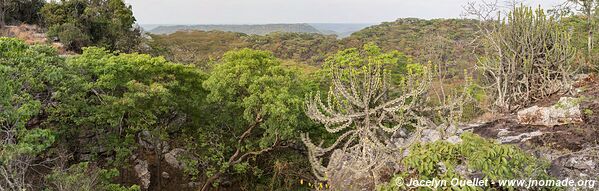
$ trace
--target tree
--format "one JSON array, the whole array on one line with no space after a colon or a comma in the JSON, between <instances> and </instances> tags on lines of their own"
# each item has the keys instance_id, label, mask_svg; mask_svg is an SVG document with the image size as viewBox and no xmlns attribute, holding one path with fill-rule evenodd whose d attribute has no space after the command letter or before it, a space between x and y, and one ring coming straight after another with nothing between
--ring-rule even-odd
<instances>
[{"instance_id":1,"label":"tree","mask_svg":"<svg viewBox=\"0 0 599 191\"><path fill-rule=\"evenodd\" d=\"M558 92L571 91L571 78L573 74L573 68L572 64L575 51L570 44L570 34L566 31L560 30L560 24L556 18L547 16L541 8L534 10L530 7L520 6L513 9L508 15L506 19L495 21L488 21L482 31L484 42L489 51L482 57L477 65L478 69L484 72L485 78L490 85L488 90L495 99L494 106L504 112L511 112L521 108L535 101L540 100Z\"/></svg>"},{"instance_id":2,"label":"tree","mask_svg":"<svg viewBox=\"0 0 599 191\"><path fill-rule=\"evenodd\" d=\"M112 52L102 48L84 48L83 54L68 59L67 63L71 70L79 72L75 80L70 87L60 92L57 97L63 104L52 111L53 116L51 120L55 121L65 128L63 141L75 151L84 149L96 154L102 154L114 156L112 162L115 166L126 162L135 146L135 137L147 138L151 146L142 148L150 150L156 154L156 163L160 172L164 146L163 141L169 139L169 132L175 131L189 125L197 116L196 111L203 103L206 94L201 85L205 77L204 73L194 67L168 62L163 58L140 54L121 54ZM84 145L72 143L77 139L69 139L79 135L93 133L96 137L92 145ZM72 125L79 127L75 129L67 128ZM80 159L84 161L91 159Z\"/></svg>"},{"instance_id":3,"label":"tree","mask_svg":"<svg viewBox=\"0 0 599 191\"><path fill-rule=\"evenodd\" d=\"M7 24L19 24L23 23L32 24L41 24L42 20L39 11L46 2L43 0L0 0L0 28Z\"/></svg>"},{"instance_id":4,"label":"tree","mask_svg":"<svg viewBox=\"0 0 599 191\"><path fill-rule=\"evenodd\" d=\"M599 6L599 0L568 0L568 2L574 3L575 7L577 7L579 11L583 13L586 18L586 26L588 34L587 39L587 60L588 64L592 63L592 56L591 56L594 45L593 35L595 30L595 22L599 13L598 12L597 10Z\"/></svg>"},{"instance_id":5,"label":"tree","mask_svg":"<svg viewBox=\"0 0 599 191\"><path fill-rule=\"evenodd\" d=\"M51 2L45 5L41 11L49 30L48 37L57 38L71 50L80 51L83 47L92 45L106 48L110 50L118 50L124 52L133 52L139 44L141 40L141 31L132 27L136 20L132 13L131 6L127 6L122 0L62 0L58 2Z\"/></svg>"},{"instance_id":6,"label":"tree","mask_svg":"<svg viewBox=\"0 0 599 191\"><path fill-rule=\"evenodd\" d=\"M294 138L295 130L300 123L301 111L301 84L296 73L283 68L280 63L271 53L248 49L244 49L226 53L220 63L215 67L210 76L203 84L204 88L209 91L207 98L209 105L205 108L208 121L204 127L194 130L193 137L195 143L190 145L201 168L204 168L207 178L201 190L207 190L222 177L231 173L244 173L255 168L249 160L271 151L285 146L290 139Z\"/></svg>"},{"instance_id":7,"label":"tree","mask_svg":"<svg viewBox=\"0 0 599 191\"><path fill-rule=\"evenodd\" d=\"M51 48L43 46L27 46L24 42L13 39L0 38L0 190L18 190L33 189L32 184L36 181L25 176L33 166L41 164L46 160L37 158L55 142L56 134L50 129L39 127L39 116L45 112L45 106L54 102L48 90L60 83L60 78L64 73L60 64L60 59Z\"/></svg>"},{"instance_id":8,"label":"tree","mask_svg":"<svg viewBox=\"0 0 599 191\"><path fill-rule=\"evenodd\" d=\"M302 140L308 149L308 154L315 176L322 181L328 181L332 189L344 190L349 189L374 189L374 185L378 184L381 177L385 176L390 164L399 164L404 151L419 141L424 129L437 129L433 118L429 118L431 113L439 112L444 114L449 119L456 119L458 113L451 110L459 105L459 101L440 107L429 107L426 103L426 97L431 81L431 74L428 68L420 65L404 66L408 69L400 78L398 82L394 83L391 71L385 68L394 68L398 58L392 53L382 53L379 48L371 44L366 44L362 52L355 49L341 51L329 59L327 63L331 73L331 86L324 103L321 97L320 93L312 94L306 98L306 114L313 120L323 124L328 133L338 135L334 143L324 147L322 142L315 145L308 134L302 134ZM344 181L349 180L342 176L350 176L359 181L351 182L351 186ZM329 156L327 165L323 165L324 159ZM391 139L392 137L402 137L398 140Z\"/></svg>"}]
</instances>

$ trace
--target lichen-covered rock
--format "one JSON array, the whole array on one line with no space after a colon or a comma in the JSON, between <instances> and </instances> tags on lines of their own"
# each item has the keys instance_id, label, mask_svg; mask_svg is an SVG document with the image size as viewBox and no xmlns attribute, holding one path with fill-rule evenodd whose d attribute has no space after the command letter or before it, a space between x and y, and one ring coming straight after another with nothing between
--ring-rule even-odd
<instances>
[{"instance_id":1,"label":"lichen-covered rock","mask_svg":"<svg viewBox=\"0 0 599 191\"><path fill-rule=\"evenodd\" d=\"M558 125L568 124L573 123L578 123L583 121L578 99L569 97L562 97L557 104L550 107L541 107L535 106L522 110L517 113L518 122L521 124L536 125L551 127Z\"/></svg>"},{"instance_id":2,"label":"lichen-covered rock","mask_svg":"<svg viewBox=\"0 0 599 191\"><path fill-rule=\"evenodd\" d=\"M597 155L597 150L590 149L579 153L571 154L560 157L552 161L551 170L550 169L551 174L559 179L569 179L579 181L591 180L599 181L599 155ZM587 187L566 188L569 190L598 190L599 185L593 185L592 189L588 184Z\"/></svg>"}]
</instances>

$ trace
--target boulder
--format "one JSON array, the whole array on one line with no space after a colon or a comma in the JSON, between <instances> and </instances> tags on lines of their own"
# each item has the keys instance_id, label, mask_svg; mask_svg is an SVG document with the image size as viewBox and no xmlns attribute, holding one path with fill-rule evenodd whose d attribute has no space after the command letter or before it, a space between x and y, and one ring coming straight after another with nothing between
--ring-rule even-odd
<instances>
[{"instance_id":1,"label":"boulder","mask_svg":"<svg viewBox=\"0 0 599 191\"><path fill-rule=\"evenodd\" d=\"M398 158L400 157L383 157L384 161L377 161L377 168L373 168L370 163L358 156L354 152L337 149L332 153L330 162L326 170L326 173L331 190L363 191L375 190L377 185L388 181L399 167L396 161L387 161L389 160Z\"/></svg>"},{"instance_id":2,"label":"boulder","mask_svg":"<svg viewBox=\"0 0 599 191\"><path fill-rule=\"evenodd\" d=\"M164 155L164 160L171 166L178 169L183 169L184 165L182 162L178 160L178 158L181 154L185 152L185 150L180 148L175 148Z\"/></svg>"},{"instance_id":3,"label":"boulder","mask_svg":"<svg viewBox=\"0 0 599 191\"><path fill-rule=\"evenodd\" d=\"M148 162L144 160L137 160L135 161L136 165L134 167L135 172L138 179L139 179L141 188L145 190L147 190L148 189L150 185L151 175L148 168Z\"/></svg>"},{"instance_id":4,"label":"boulder","mask_svg":"<svg viewBox=\"0 0 599 191\"><path fill-rule=\"evenodd\" d=\"M569 97L562 97L555 105L548 107L544 107L534 106L517 112L518 123L522 124L533 125L537 125L551 127L559 125L582 122L582 116L578 99Z\"/></svg>"}]
</instances>

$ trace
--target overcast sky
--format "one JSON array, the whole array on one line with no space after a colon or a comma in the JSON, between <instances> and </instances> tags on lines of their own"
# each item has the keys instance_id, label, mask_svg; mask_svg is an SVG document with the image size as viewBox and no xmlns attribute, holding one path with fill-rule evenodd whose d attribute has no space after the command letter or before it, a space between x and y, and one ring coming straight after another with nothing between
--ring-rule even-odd
<instances>
[{"instance_id":1,"label":"overcast sky","mask_svg":"<svg viewBox=\"0 0 599 191\"><path fill-rule=\"evenodd\" d=\"M134 14L140 24L254 24L277 23L377 23L385 21L393 21L398 18L411 17L430 19L431 18L459 18L463 10L463 5L472 0L124 0L133 6ZM564 0L527 0L528 4L538 6L551 7Z\"/></svg>"}]
</instances>

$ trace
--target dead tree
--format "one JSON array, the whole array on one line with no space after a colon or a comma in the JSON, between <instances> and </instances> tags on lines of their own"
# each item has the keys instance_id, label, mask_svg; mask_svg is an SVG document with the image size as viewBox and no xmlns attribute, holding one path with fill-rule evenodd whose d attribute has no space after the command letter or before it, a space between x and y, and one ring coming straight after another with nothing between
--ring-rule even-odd
<instances>
[{"instance_id":1,"label":"dead tree","mask_svg":"<svg viewBox=\"0 0 599 191\"><path fill-rule=\"evenodd\" d=\"M427 93L432 80L432 76L427 68L420 74L406 75L400 87L393 87L389 80L389 75L384 69L383 63L370 62L363 66L344 66L340 64L332 64L331 71L332 80L330 90L324 102L321 98L320 93L308 96L306 102L306 113L311 119L323 124L329 134L341 134L332 145L324 147L322 142L318 144L314 144L307 133L302 134L302 140L308 149L308 153L314 175L321 181L328 181L334 189L340 189L339 185L331 182L331 176L339 176L341 166L347 174L366 174L376 185L380 176L380 172L390 164L399 164L405 150L420 140L422 131L429 128L436 128L432 120L425 113L436 112L449 108L454 108L462 103L457 102L439 107L426 106ZM454 118L459 115L455 109L443 114L449 119ZM393 98L389 97L391 89L401 97ZM361 186L359 182L352 182L354 188ZM327 157L329 164L324 164Z\"/></svg>"}]
</instances>

